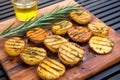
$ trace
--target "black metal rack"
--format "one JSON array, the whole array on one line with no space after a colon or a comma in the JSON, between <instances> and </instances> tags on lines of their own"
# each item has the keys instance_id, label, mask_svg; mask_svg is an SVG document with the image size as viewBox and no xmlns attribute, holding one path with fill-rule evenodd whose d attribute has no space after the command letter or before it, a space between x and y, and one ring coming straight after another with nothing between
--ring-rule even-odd
<instances>
[{"instance_id":1,"label":"black metal rack","mask_svg":"<svg viewBox=\"0 0 120 80\"><path fill-rule=\"evenodd\" d=\"M110 26L118 32L120 33L120 0L75 0L76 2L81 3L84 7L95 15L103 21L108 25ZM97 74L93 76L86 80L120 80L120 62L116 64ZM13 9L11 3L11 1L9 0L0 0L0 21L3 21L8 19L15 16L14 15ZM38 5L39 5L38 7L39 9L49 5L51 5L58 2L63 1L61 0L38 0ZM1 65L0 67L0 80L9 80L7 76L2 67Z\"/></svg>"}]
</instances>

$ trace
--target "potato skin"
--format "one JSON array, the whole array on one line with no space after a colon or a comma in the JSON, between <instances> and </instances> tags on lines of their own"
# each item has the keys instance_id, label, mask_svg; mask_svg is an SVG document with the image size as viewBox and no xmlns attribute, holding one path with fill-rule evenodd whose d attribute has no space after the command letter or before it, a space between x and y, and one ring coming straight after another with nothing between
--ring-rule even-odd
<instances>
[{"instance_id":1,"label":"potato skin","mask_svg":"<svg viewBox=\"0 0 120 80\"><path fill-rule=\"evenodd\" d=\"M97 36L106 37L108 35L109 31L109 27L105 24L101 22L93 22L89 24L88 23L88 28L92 31L93 35Z\"/></svg>"},{"instance_id":2,"label":"potato skin","mask_svg":"<svg viewBox=\"0 0 120 80\"><path fill-rule=\"evenodd\" d=\"M77 26L69 28L68 33L69 36L73 41L78 42L87 42L90 38L92 36L92 32L87 28L80 26Z\"/></svg>"},{"instance_id":3,"label":"potato skin","mask_svg":"<svg viewBox=\"0 0 120 80\"><path fill-rule=\"evenodd\" d=\"M89 40L89 44L90 48L98 54L105 55L103 54L107 54L111 52L114 46L114 44L112 40L108 38L104 37L96 36L95 36L91 37L91 39Z\"/></svg>"},{"instance_id":4,"label":"potato skin","mask_svg":"<svg viewBox=\"0 0 120 80\"><path fill-rule=\"evenodd\" d=\"M68 29L71 27L72 27L72 23L70 21L64 20L53 24L52 27L52 32L57 35L62 35L66 34Z\"/></svg>"},{"instance_id":5,"label":"potato skin","mask_svg":"<svg viewBox=\"0 0 120 80\"><path fill-rule=\"evenodd\" d=\"M66 69L64 65L57 61L53 59L49 58L47 59L45 59L41 62L40 63L37 68L37 73L41 79L42 78L44 80L56 80L60 77L63 76L64 72L65 74Z\"/></svg>"},{"instance_id":6,"label":"potato skin","mask_svg":"<svg viewBox=\"0 0 120 80\"><path fill-rule=\"evenodd\" d=\"M4 47L4 49L7 53L9 56L18 56L24 48L25 44L25 42L19 37L13 37L9 39L5 42Z\"/></svg>"},{"instance_id":7,"label":"potato skin","mask_svg":"<svg viewBox=\"0 0 120 80\"><path fill-rule=\"evenodd\" d=\"M35 65L39 64L42 60L46 58L46 54L47 54L46 50L44 48L32 47L27 47L20 53L20 57L23 61L24 62L29 65Z\"/></svg>"},{"instance_id":8,"label":"potato skin","mask_svg":"<svg viewBox=\"0 0 120 80\"><path fill-rule=\"evenodd\" d=\"M70 16L73 20L79 24L84 25L88 24L92 19L92 17L90 13L86 11L72 11L70 14Z\"/></svg>"},{"instance_id":9,"label":"potato skin","mask_svg":"<svg viewBox=\"0 0 120 80\"><path fill-rule=\"evenodd\" d=\"M60 46L58 53L58 56L59 58L64 64L69 65L75 65L76 64L83 59L84 53L84 52L83 48L78 45L78 44L71 42L67 43L66 43Z\"/></svg>"}]
</instances>

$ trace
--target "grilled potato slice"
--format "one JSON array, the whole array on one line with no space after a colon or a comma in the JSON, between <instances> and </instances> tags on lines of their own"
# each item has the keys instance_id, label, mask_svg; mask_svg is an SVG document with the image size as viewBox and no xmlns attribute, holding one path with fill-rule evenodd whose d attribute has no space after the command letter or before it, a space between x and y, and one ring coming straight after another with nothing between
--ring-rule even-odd
<instances>
[{"instance_id":1,"label":"grilled potato slice","mask_svg":"<svg viewBox=\"0 0 120 80\"><path fill-rule=\"evenodd\" d=\"M48 37L48 33L49 34L47 30L40 28L36 28L29 30L26 34L26 35L29 39L35 43L40 43L44 41L42 40L44 40L47 35Z\"/></svg>"},{"instance_id":2,"label":"grilled potato slice","mask_svg":"<svg viewBox=\"0 0 120 80\"><path fill-rule=\"evenodd\" d=\"M78 44L71 42L67 43L66 43L60 46L58 53L59 58L63 63L68 65L72 65L76 64L83 59L84 53L84 52L83 48L78 45Z\"/></svg>"},{"instance_id":3,"label":"grilled potato slice","mask_svg":"<svg viewBox=\"0 0 120 80\"><path fill-rule=\"evenodd\" d=\"M52 36L47 36L45 40L44 41L45 46L52 52L57 52L59 47L63 44L69 41L66 40L66 39L58 35L50 35Z\"/></svg>"},{"instance_id":4,"label":"grilled potato slice","mask_svg":"<svg viewBox=\"0 0 120 80\"><path fill-rule=\"evenodd\" d=\"M65 70L66 70L64 65L60 63L55 60L48 58L50 59L45 59L41 62L40 63L38 67L37 68L37 72L41 79L42 78L44 80L55 80L62 76L65 72Z\"/></svg>"},{"instance_id":5,"label":"grilled potato slice","mask_svg":"<svg viewBox=\"0 0 120 80\"><path fill-rule=\"evenodd\" d=\"M89 45L96 53L101 54L106 54L110 52L113 48L114 44L109 38L105 38L97 36L93 36L89 41Z\"/></svg>"},{"instance_id":6,"label":"grilled potato slice","mask_svg":"<svg viewBox=\"0 0 120 80\"><path fill-rule=\"evenodd\" d=\"M42 60L46 58L46 50L42 48L34 47L27 47L20 53L20 57L26 64L33 65L39 64Z\"/></svg>"},{"instance_id":7,"label":"grilled potato slice","mask_svg":"<svg viewBox=\"0 0 120 80\"><path fill-rule=\"evenodd\" d=\"M79 26L75 26L77 27L72 27L68 30L68 34L70 38L74 41L79 42L84 42L88 41L91 36L92 36L92 32L87 28L86 28Z\"/></svg>"},{"instance_id":8,"label":"grilled potato slice","mask_svg":"<svg viewBox=\"0 0 120 80\"><path fill-rule=\"evenodd\" d=\"M79 24L84 25L85 25L91 21L92 19L92 17L90 13L86 11L72 11L70 14L70 16L73 20Z\"/></svg>"},{"instance_id":9,"label":"grilled potato slice","mask_svg":"<svg viewBox=\"0 0 120 80\"><path fill-rule=\"evenodd\" d=\"M13 37L9 39L5 42L4 48L8 55L11 56L18 56L23 49L24 49L25 43L20 37Z\"/></svg>"},{"instance_id":10,"label":"grilled potato slice","mask_svg":"<svg viewBox=\"0 0 120 80\"><path fill-rule=\"evenodd\" d=\"M53 24L52 28L52 32L57 35L61 35L66 34L68 29L71 27L72 27L72 23L70 21L64 20L59 22L58 22L54 24Z\"/></svg>"},{"instance_id":11,"label":"grilled potato slice","mask_svg":"<svg viewBox=\"0 0 120 80\"><path fill-rule=\"evenodd\" d=\"M109 29L109 27L105 24L101 22L93 22L89 24L88 23L88 28L92 31L93 35L98 36L104 37L108 35Z\"/></svg>"}]
</instances>

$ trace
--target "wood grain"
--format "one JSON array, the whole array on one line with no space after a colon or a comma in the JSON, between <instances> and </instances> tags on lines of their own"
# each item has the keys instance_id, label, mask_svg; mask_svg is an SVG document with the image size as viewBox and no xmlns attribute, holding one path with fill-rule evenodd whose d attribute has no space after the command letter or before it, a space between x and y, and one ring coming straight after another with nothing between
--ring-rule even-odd
<instances>
[{"instance_id":1,"label":"wood grain","mask_svg":"<svg viewBox=\"0 0 120 80\"><path fill-rule=\"evenodd\" d=\"M99 72L116 63L120 61L120 51L119 53L120 45L120 34L119 34L112 29L110 28L109 34L109 38L112 39L115 45L111 53L110 53L106 55L98 55L90 49L87 43L81 44L80 44L85 50L85 56L83 61L76 65L72 67L66 66L67 70L65 74L58 80L83 80ZM1 38L0 41L0 61L10 80L39 80L41 79L37 76L36 69L37 66L30 66L22 62L20 58L18 57L12 57L8 56L4 50L4 42L8 39L4 38ZM39 10L38 12L38 16L39 15L50 12L52 10L57 6L62 6L68 4L69 4L70 1L75 4L78 5L72 0L66 0L64 1L51 6L49 6ZM10 19L0 23L0 32L1 32L9 25L14 22L16 22L15 26L16 25L20 24L22 22L20 22L15 18L11 18L13 19ZM94 16L92 21L100 21L99 19Z\"/></svg>"}]
</instances>

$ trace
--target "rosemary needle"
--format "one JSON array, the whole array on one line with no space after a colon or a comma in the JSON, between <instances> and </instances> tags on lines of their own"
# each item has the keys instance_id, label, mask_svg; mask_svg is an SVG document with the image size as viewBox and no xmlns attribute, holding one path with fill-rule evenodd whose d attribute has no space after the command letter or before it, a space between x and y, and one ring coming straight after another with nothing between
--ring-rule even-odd
<instances>
[{"instance_id":1,"label":"rosemary needle","mask_svg":"<svg viewBox=\"0 0 120 80\"><path fill-rule=\"evenodd\" d=\"M80 8L80 6L74 6L76 5L70 6L68 8L68 4L67 6L64 6L60 8L61 7L56 7L52 12L45 14L44 14L40 16L34 20L31 20L34 18L32 18L27 21L26 21L20 25L13 28L12 25L13 27L14 23L12 24L5 30L1 33L0 34L0 38L6 37L17 36L24 36L24 34L25 34L27 30L37 27L40 27L41 25L41 27L52 23L54 21L58 20L62 20L66 18L67 16L65 15L68 15L71 11L75 10L79 10Z\"/></svg>"}]
</instances>

